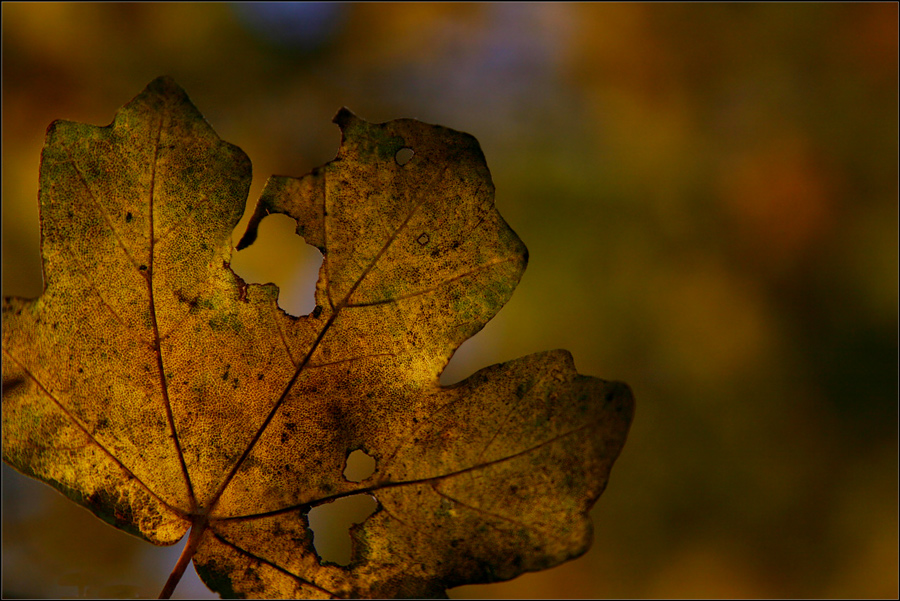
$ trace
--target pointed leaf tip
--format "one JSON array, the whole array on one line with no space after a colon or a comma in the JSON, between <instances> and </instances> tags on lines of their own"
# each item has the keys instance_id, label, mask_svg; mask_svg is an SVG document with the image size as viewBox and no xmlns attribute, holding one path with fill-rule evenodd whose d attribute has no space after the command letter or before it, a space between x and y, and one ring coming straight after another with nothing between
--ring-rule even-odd
<instances>
[{"instance_id":1,"label":"pointed leaf tip","mask_svg":"<svg viewBox=\"0 0 900 601\"><path fill-rule=\"evenodd\" d=\"M333 119L333 123L337 124L342 130L355 121L360 119L351 111L347 107L342 107L338 112Z\"/></svg>"},{"instance_id":2,"label":"pointed leaf tip","mask_svg":"<svg viewBox=\"0 0 900 601\"><path fill-rule=\"evenodd\" d=\"M186 93L182 87L178 84L172 76L166 75L157 77L146 86L146 90L162 94L167 93L179 93L186 96Z\"/></svg>"}]
</instances>

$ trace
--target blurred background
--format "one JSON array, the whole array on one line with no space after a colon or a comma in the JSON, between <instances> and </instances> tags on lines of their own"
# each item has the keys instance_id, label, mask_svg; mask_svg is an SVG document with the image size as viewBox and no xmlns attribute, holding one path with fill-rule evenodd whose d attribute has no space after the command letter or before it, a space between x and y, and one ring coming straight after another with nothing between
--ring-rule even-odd
<instances>
[{"instance_id":1,"label":"blurred background","mask_svg":"<svg viewBox=\"0 0 900 601\"><path fill-rule=\"evenodd\" d=\"M106 126L118 109L158 75L174 75L222 138L243 148L254 164L251 208L269 174L300 176L335 157L340 131L330 120L342 105L373 123L407 116L469 132L480 140L497 188L496 205L530 250L530 265L512 300L487 327L459 350L442 379L452 383L487 365L555 347L571 350L581 373L630 383L638 409L628 442L594 511L595 541L587 555L559 567L499 584L454 588L455 597L898 597L898 7L895 3L809 4L100 4L2 3L2 294L33 297L41 293L37 197L40 154L47 125L58 118ZM52 490L3 466L3 596L156 596L182 548L160 549L112 529ZM257 245L234 256L234 267L247 281L279 283L283 308L296 315L309 312L320 255L292 233L289 218L265 221ZM212 596L190 570L175 596ZM346 523L329 535L346 545Z\"/></svg>"}]
</instances>

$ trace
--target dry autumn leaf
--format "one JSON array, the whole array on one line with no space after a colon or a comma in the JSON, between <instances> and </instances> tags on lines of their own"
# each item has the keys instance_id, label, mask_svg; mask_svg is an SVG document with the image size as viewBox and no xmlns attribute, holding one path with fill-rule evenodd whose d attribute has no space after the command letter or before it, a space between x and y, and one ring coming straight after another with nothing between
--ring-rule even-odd
<instances>
[{"instance_id":1,"label":"dry autumn leaf","mask_svg":"<svg viewBox=\"0 0 900 601\"><path fill-rule=\"evenodd\" d=\"M589 510L603 490L632 418L633 400L627 385L578 375L566 350L540 353L483 369L461 383L443 388L437 378L458 346L481 329L509 299L526 265L526 248L493 207L493 185L478 143L469 135L408 119L371 125L343 109L335 119L344 134L337 158L303 178L275 177L269 181L239 248L252 243L260 220L275 211L295 218L299 235L324 253L313 313L294 318L278 308L276 286L246 285L229 267L232 231L243 213L250 180L250 162L241 150L220 140L177 85L162 77L119 111L108 128L59 121L50 126L42 158L40 190L44 292L37 300L6 299L3 308L3 457L17 469L53 486L109 523L158 545L174 544L190 529L188 544L162 594L170 594L191 559L208 587L226 597L441 597L449 587L508 579L527 571L544 569L582 554L590 544ZM319 559L307 522L310 508L361 492L377 498L377 511L352 530L352 561L345 567ZM343 476L349 453L360 449L376 460L374 472L359 483Z\"/></svg>"}]
</instances>

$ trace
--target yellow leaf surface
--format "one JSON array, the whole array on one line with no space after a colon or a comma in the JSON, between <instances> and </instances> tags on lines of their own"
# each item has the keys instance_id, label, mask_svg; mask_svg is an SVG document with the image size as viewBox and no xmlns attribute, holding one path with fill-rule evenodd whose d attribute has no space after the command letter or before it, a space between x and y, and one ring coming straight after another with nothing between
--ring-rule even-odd
<instances>
[{"instance_id":1,"label":"yellow leaf surface","mask_svg":"<svg viewBox=\"0 0 900 601\"><path fill-rule=\"evenodd\" d=\"M3 309L3 456L14 468L50 484L113 525L160 545L172 544L193 529L171 587L190 558L208 586L226 597L441 596L450 586L507 579L576 557L590 546L589 510L606 485L610 468L621 450L634 410L629 387L577 374L566 350L540 353L486 368L454 386L441 387L438 377L458 346L481 329L509 299L526 265L528 251L493 206L493 183L476 139L466 134L408 119L371 125L343 108L335 119L344 136L336 159L302 178L271 177L238 249L253 243L259 222L273 211L294 217L298 234L324 254L313 313L297 319L278 308L276 286L246 285L230 268L231 232L242 215L250 181L250 162L240 149L220 140L175 82L161 77L119 111L109 127L58 121L50 126L42 158L40 190L44 292L37 300L5 299ZM351 563L342 567L318 558L308 526L308 512L318 505L362 492L376 497L377 511L353 530ZM359 448L376 460L375 472L358 483L343 476L348 455Z\"/></svg>"}]
</instances>

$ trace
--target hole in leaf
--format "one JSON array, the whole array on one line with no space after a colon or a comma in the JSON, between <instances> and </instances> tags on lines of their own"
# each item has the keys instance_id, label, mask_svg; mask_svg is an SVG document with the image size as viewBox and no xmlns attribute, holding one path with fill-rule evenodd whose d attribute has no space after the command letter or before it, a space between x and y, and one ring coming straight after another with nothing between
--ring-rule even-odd
<instances>
[{"instance_id":1,"label":"hole in leaf","mask_svg":"<svg viewBox=\"0 0 900 601\"><path fill-rule=\"evenodd\" d=\"M315 285L323 259L322 255L316 248L305 243L302 237L296 235L296 222L286 215L272 214L261 221L256 241L244 250L232 252L231 269L247 283L275 283L279 288L278 306L291 315L307 315L315 309Z\"/></svg>"},{"instance_id":2,"label":"hole in leaf","mask_svg":"<svg viewBox=\"0 0 900 601\"><path fill-rule=\"evenodd\" d=\"M397 151L395 155L395 160L399 166L403 166L411 160L415 153L411 148L405 147Z\"/></svg>"},{"instance_id":3,"label":"hole in leaf","mask_svg":"<svg viewBox=\"0 0 900 601\"><path fill-rule=\"evenodd\" d=\"M351 557L351 542L348 529L354 524L361 523L373 513L377 506L377 502L373 496L366 494L359 494L340 499L314 508L308 514L309 526L313 533L313 546L320 559L340 565L349 565Z\"/></svg>"},{"instance_id":4,"label":"hole in leaf","mask_svg":"<svg viewBox=\"0 0 900 601\"><path fill-rule=\"evenodd\" d=\"M376 460L372 457L361 450L356 450L348 455L345 469L343 474L346 479L351 482L360 482L368 478L374 473L376 466Z\"/></svg>"}]
</instances>

